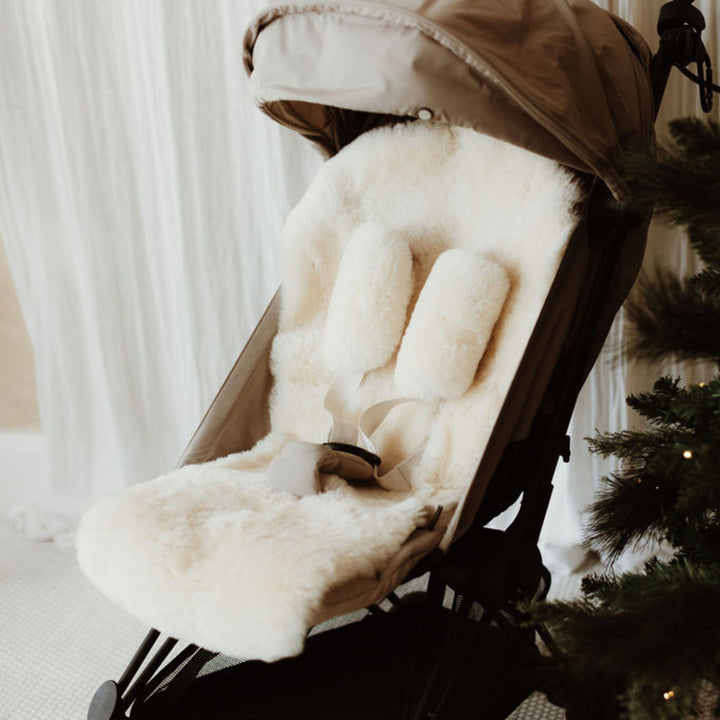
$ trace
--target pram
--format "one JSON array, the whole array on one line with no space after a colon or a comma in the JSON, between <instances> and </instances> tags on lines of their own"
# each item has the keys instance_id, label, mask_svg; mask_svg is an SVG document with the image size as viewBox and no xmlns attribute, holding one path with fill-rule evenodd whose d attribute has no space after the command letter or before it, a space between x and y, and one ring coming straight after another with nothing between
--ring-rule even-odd
<instances>
[{"instance_id":1,"label":"pram","mask_svg":"<svg viewBox=\"0 0 720 720\"><path fill-rule=\"evenodd\" d=\"M537 657L533 632L523 629L515 602L544 595L550 580L537 547L557 460L570 454L566 430L575 399L642 261L648 219L625 210L629 192L616 165L622 149L647 150L652 146L654 114L673 57L652 64L648 48L631 27L585 0L350 2L292 3L265 11L245 35L245 62L258 103L268 115L315 142L330 158L287 221L283 239L282 285L193 437L176 471L98 503L85 517L78 532L78 557L88 577L110 597L169 636L152 654L161 632L152 629L120 680L102 685L90 706L89 719L194 717L313 718L505 717L531 690L530 669ZM489 530L486 523L521 499L508 530ZM672 26L700 33L684 20ZM177 651L179 636L193 643Z\"/></svg>"}]
</instances>

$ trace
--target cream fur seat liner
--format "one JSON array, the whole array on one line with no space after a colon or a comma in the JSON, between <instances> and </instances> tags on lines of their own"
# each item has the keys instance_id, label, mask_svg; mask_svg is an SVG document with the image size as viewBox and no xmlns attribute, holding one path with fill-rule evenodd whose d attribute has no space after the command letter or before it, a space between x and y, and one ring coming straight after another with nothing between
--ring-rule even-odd
<instances>
[{"instance_id":1,"label":"cream fur seat liner","mask_svg":"<svg viewBox=\"0 0 720 720\"><path fill-rule=\"evenodd\" d=\"M288 217L282 239L282 311L272 353L271 432L250 451L203 464L186 466L98 502L85 516L78 531L78 559L87 577L104 593L134 615L166 633L236 657L273 660L301 652L308 629L327 618L362 607L383 597L417 558L438 543L458 501L473 477L575 224L578 190L570 175L553 162L469 130L419 122L376 130L362 136L322 167L303 199ZM393 465L426 436L428 442L413 474L411 492L352 487L333 475L325 476L325 492L299 498L271 487L264 470L289 440L324 443L332 421L323 402L338 373L325 362L339 346L324 338L330 300L343 253L357 230L369 222L409 246L412 258L407 318L440 254L451 248L473 252L503 267L511 286L470 388L454 400L431 393L422 402L398 405L378 431L377 444L385 465ZM394 372L398 351L379 327L383 355L392 354L384 366L368 370L345 412L354 419L373 403L398 396ZM440 306L436 320L413 330L413 348L422 347L425 336L428 350L439 363L438 343L448 344ZM439 505L445 510L434 532L421 532ZM451 387L458 387L450 361L441 367ZM402 362L412 367L412 354Z\"/></svg>"}]
</instances>

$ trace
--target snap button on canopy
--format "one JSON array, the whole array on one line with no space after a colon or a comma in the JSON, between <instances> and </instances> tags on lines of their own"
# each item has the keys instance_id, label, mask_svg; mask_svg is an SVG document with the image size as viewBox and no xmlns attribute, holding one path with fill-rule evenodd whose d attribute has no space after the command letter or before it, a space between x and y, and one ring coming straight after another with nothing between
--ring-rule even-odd
<instances>
[{"instance_id":1,"label":"snap button on canopy","mask_svg":"<svg viewBox=\"0 0 720 720\"><path fill-rule=\"evenodd\" d=\"M434 114L432 110L426 107L418 109L418 118L422 120L431 120Z\"/></svg>"}]
</instances>

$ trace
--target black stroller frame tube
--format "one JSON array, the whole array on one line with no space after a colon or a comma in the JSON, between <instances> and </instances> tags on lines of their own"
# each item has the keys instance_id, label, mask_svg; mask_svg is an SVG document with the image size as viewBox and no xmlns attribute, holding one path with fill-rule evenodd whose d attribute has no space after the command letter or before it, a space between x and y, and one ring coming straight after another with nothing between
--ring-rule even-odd
<instances>
[{"instance_id":1,"label":"black stroller frame tube","mask_svg":"<svg viewBox=\"0 0 720 720\"><path fill-rule=\"evenodd\" d=\"M124 694L133 678L137 673L160 635L159 631L152 629L148 634L121 677L117 683L119 694Z\"/></svg>"},{"instance_id":2,"label":"black stroller frame tube","mask_svg":"<svg viewBox=\"0 0 720 720\"><path fill-rule=\"evenodd\" d=\"M712 82L712 68L710 58L700 36L707 25L701 12L691 4L695 0L672 0L661 7L657 28L660 39L658 51L652 59L651 66L651 74L656 118L672 68L677 67L681 72L699 85L701 109L707 113L712 109L713 92L719 90ZM684 69L693 62L697 66L697 76Z\"/></svg>"},{"instance_id":3,"label":"black stroller frame tube","mask_svg":"<svg viewBox=\"0 0 720 720\"><path fill-rule=\"evenodd\" d=\"M585 381L592 330L602 314L602 300L606 286L619 261L624 237L628 229L625 225L622 207L612 197L606 185L598 180L591 193L591 204L596 201L605 211L610 210L611 224L605 227L589 225L588 233L591 246L604 245L586 302L587 309L574 346L566 358L558 363L558 368L550 382L550 389L559 382L558 407L551 416L541 416L536 419L547 424L540 432L540 437L545 437L541 459L541 474L544 480L529 488L524 494L520 509L509 530L513 535L517 535L521 542L537 544L552 492L552 478L558 459L562 453L562 444L574 407L574 399ZM601 238L593 238L595 234L605 235Z\"/></svg>"},{"instance_id":4,"label":"black stroller frame tube","mask_svg":"<svg viewBox=\"0 0 720 720\"><path fill-rule=\"evenodd\" d=\"M467 657L472 649L490 628L496 612L487 609L465 640L461 651L454 660L450 674L445 680L444 687L440 688L440 696L431 704L445 660L452 648L452 644L458 629L458 621L468 616L472 606L471 598L460 596L456 593L453 611L453 623L446 634L434 665L428 678L413 714L411 720L423 720L427 718L438 720L442 717L442 712L456 684Z\"/></svg>"},{"instance_id":5,"label":"black stroller frame tube","mask_svg":"<svg viewBox=\"0 0 720 720\"><path fill-rule=\"evenodd\" d=\"M148 682L159 668L177 643L177 639L173 638L167 638L142 672L137 677L127 691L122 699L120 707L125 711L139 695L141 690L145 688Z\"/></svg>"}]
</instances>

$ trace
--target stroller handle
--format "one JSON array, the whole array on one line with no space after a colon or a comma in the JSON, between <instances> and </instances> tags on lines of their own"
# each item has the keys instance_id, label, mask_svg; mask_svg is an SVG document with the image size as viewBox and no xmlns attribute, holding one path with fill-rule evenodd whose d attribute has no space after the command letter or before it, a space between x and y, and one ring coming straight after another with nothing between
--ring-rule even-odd
<instances>
[{"instance_id":1,"label":"stroller handle","mask_svg":"<svg viewBox=\"0 0 720 720\"><path fill-rule=\"evenodd\" d=\"M675 66L687 77L698 84L702 110L707 113L712 109L713 93L720 92L720 87L713 84L712 67L710 57L702 40L702 32L706 26L704 15L692 4L695 0L672 0L661 7L657 26L660 42L658 51L652 59L651 69L653 93L655 101L655 115L657 116L671 70ZM696 66L697 74L691 72L686 67L694 62Z\"/></svg>"}]
</instances>

